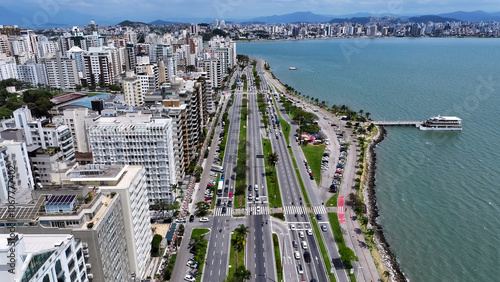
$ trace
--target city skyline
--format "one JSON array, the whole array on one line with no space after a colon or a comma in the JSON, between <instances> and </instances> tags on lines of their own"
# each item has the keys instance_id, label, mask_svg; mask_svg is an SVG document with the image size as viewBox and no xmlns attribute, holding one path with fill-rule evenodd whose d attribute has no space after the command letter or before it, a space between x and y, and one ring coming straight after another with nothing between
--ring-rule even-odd
<instances>
[{"instance_id":1,"label":"city skyline","mask_svg":"<svg viewBox=\"0 0 500 282\"><path fill-rule=\"evenodd\" d=\"M262 17L309 11L316 14L334 17L361 14L386 15L390 14L404 16L447 13L462 11L470 12L480 10L488 12L500 12L500 6L497 2L486 0L477 1L473 3L467 1L449 2L444 0L431 2L427 1L399 0L391 1L372 1L368 2L358 1L353 2L344 0L338 1L325 0L321 1L310 0L306 1L289 0L269 1L256 0L252 2L221 0L212 1L196 0L188 2L179 0L171 1L166 5L158 0L138 1L134 0L120 1L113 0L103 1L92 0L82 1L53 0L45 3L35 0L6 0L0 7L0 14L11 14L8 16L20 18L18 25L40 22L47 23L59 23L65 20L65 15L71 14L73 18L93 16L101 21L118 22L122 20L126 20L150 22L158 19L175 21L181 19L224 19L232 21L244 21Z\"/></svg>"}]
</instances>

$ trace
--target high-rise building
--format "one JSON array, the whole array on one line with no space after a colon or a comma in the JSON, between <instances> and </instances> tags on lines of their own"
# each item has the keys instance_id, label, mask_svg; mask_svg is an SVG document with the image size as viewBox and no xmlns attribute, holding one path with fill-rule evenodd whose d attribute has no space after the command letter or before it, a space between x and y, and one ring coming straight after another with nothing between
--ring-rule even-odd
<instances>
[{"instance_id":1,"label":"high-rise building","mask_svg":"<svg viewBox=\"0 0 500 282\"><path fill-rule=\"evenodd\" d=\"M15 234L42 234L47 237L56 234L73 235L77 244L70 249L62 253L69 258L70 252L76 254L75 265L81 271L82 263L87 270L89 280L98 281L129 281L147 279L143 276L149 263L152 237L145 186L144 169L140 166L109 166L89 165L67 171L62 185L51 185L34 191L37 202L23 205L16 205L15 210L11 210L13 216L9 216L7 204L0 206L0 225L13 227L0 229L0 234L7 234L14 230ZM69 269L67 273L72 278L72 264L68 263ZM65 281L82 281L71 278ZM10 225L14 220L18 225ZM0 265L4 269L5 265Z\"/></svg>"},{"instance_id":2,"label":"high-rise building","mask_svg":"<svg viewBox=\"0 0 500 282\"><path fill-rule=\"evenodd\" d=\"M52 118L54 123L61 123L67 125L72 135L75 151L85 153L90 151L90 146L88 140L88 129L101 117L98 113L91 110L85 107L80 107L76 108L68 108L63 110L62 116L56 116ZM99 101L93 100L97 102Z\"/></svg>"},{"instance_id":3,"label":"high-rise building","mask_svg":"<svg viewBox=\"0 0 500 282\"><path fill-rule=\"evenodd\" d=\"M32 200L31 196L31 192L34 188L34 181L28 154L25 143L0 139L0 203L8 203L9 195L18 203L27 203Z\"/></svg>"},{"instance_id":4,"label":"high-rise building","mask_svg":"<svg viewBox=\"0 0 500 282\"><path fill-rule=\"evenodd\" d=\"M48 58L42 59L46 67L47 77L48 81L48 85L53 88L66 89L75 89L77 85L81 85L80 81L77 67L76 60L61 57L60 53L56 53L55 57Z\"/></svg>"},{"instance_id":5,"label":"high-rise building","mask_svg":"<svg viewBox=\"0 0 500 282\"><path fill-rule=\"evenodd\" d=\"M177 175L173 145L173 138L172 123L170 119L155 120L150 114L130 113L124 116L114 117L101 117L89 130L89 139L95 163L110 165L114 164L121 165L141 165L145 167L149 202L152 204L159 202L166 202L172 204L175 200L176 195L172 185L177 183Z\"/></svg>"},{"instance_id":6,"label":"high-rise building","mask_svg":"<svg viewBox=\"0 0 500 282\"><path fill-rule=\"evenodd\" d=\"M91 268L92 264L86 264L83 253L83 246L81 241L74 238L74 236L69 234L23 234L15 233L14 237L9 234L0 234L0 280L4 282L31 281L56 282L61 281L86 282L93 276L87 275L87 269ZM9 264L13 261L15 261L14 265Z\"/></svg>"},{"instance_id":7,"label":"high-rise building","mask_svg":"<svg viewBox=\"0 0 500 282\"><path fill-rule=\"evenodd\" d=\"M111 54L102 48L96 48L92 47L83 57L84 64L85 70L85 76L87 80L88 85L93 85L97 86L102 85L110 85L114 84L115 80L114 79L115 75L112 60Z\"/></svg>"},{"instance_id":8,"label":"high-rise building","mask_svg":"<svg viewBox=\"0 0 500 282\"><path fill-rule=\"evenodd\" d=\"M47 86L48 84L47 76L45 66L44 64L38 64L33 60L31 60L22 65L17 64L17 69L18 79L22 81L30 83L32 86L37 87L40 85Z\"/></svg>"},{"instance_id":9,"label":"high-rise building","mask_svg":"<svg viewBox=\"0 0 500 282\"><path fill-rule=\"evenodd\" d=\"M115 193L120 196L120 201L125 230L124 235L126 240L128 260L130 265L130 269L132 273L136 273L136 276L145 278L145 273L150 261L150 256L152 236L145 173L144 169L140 166L115 166L93 165L86 165L69 170L67 174L68 178L65 182L69 184L90 185L98 185L99 189L105 194L111 195Z\"/></svg>"}]
</instances>

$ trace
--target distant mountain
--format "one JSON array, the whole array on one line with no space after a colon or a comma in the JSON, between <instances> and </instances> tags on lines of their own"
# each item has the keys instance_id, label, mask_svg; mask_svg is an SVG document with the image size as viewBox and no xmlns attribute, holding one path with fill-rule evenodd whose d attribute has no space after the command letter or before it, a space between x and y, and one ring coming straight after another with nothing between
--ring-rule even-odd
<instances>
[{"instance_id":1,"label":"distant mountain","mask_svg":"<svg viewBox=\"0 0 500 282\"><path fill-rule=\"evenodd\" d=\"M500 12L492 13L485 12L480 10L476 11L468 12L461 11L456 12L439 14L439 16L444 17L456 18L462 21L472 21L476 22L485 21L483 22L490 21L496 21L500 22Z\"/></svg>"},{"instance_id":2,"label":"distant mountain","mask_svg":"<svg viewBox=\"0 0 500 282\"><path fill-rule=\"evenodd\" d=\"M343 22L358 23L363 24L363 25L368 23L375 17L353 17L351 18L335 18L329 21L331 23L345 23Z\"/></svg>"},{"instance_id":3,"label":"distant mountain","mask_svg":"<svg viewBox=\"0 0 500 282\"><path fill-rule=\"evenodd\" d=\"M331 20L332 16L327 16L315 14L311 12L295 12L295 13L280 15L276 15L256 18L249 20L253 22L276 23L290 23L305 22L318 23L323 22L327 22Z\"/></svg>"},{"instance_id":4,"label":"distant mountain","mask_svg":"<svg viewBox=\"0 0 500 282\"><path fill-rule=\"evenodd\" d=\"M129 27L133 27L139 25L148 25L147 23L139 22L135 22L127 20L123 21L117 24L118 25L124 27L128 26Z\"/></svg>"},{"instance_id":5,"label":"distant mountain","mask_svg":"<svg viewBox=\"0 0 500 282\"><path fill-rule=\"evenodd\" d=\"M155 20L155 21L148 23L151 25L158 25L158 26L162 25L166 25L181 24L185 22L182 22L166 21L160 20Z\"/></svg>"},{"instance_id":6,"label":"distant mountain","mask_svg":"<svg viewBox=\"0 0 500 282\"><path fill-rule=\"evenodd\" d=\"M426 23L431 22L447 22L460 21L459 19L446 17L439 16L433 15L422 15L424 16L412 17L408 18L408 21L418 23L422 22Z\"/></svg>"}]
</instances>

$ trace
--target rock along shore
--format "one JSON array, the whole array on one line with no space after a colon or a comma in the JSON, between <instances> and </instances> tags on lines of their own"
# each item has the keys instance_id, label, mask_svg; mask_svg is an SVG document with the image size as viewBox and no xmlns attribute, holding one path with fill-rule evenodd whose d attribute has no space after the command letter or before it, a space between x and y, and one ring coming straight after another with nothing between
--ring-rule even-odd
<instances>
[{"instance_id":1,"label":"rock along shore","mask_svg":"<svg viewBox=\"0 0 500 282\"><path fill-rule=\"evenodd\" d=\"M377 126L378 132L373 141L369 144L367 153L368 171L368 180L365 199L365 203L367 206L367 214L369 219L369 223L372 227L374 231L374 239L378 249L387 268L390 273L391 281L408 281L401 270L396 257L390 249L390 245L385 238L382 226L378 224L376 220L379 215L376 201L375 188L376 155L374 148L386 137L386 132L385 127Z\"/></svg>"}]
</instances>

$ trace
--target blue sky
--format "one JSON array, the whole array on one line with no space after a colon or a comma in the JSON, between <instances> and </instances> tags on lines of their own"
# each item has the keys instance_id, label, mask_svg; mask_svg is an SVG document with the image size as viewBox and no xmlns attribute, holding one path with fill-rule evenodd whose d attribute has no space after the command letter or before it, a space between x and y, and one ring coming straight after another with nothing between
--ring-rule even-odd
<instances>
[{"instance_id":1,"label":"blue sky","mask_svg":"<svg viewBox=\"0 0 500 282\"><path fill-rule=\"evenodd\" d=\"M44 0L2 0L0 6L24 14L35 15L44 13L48 16L66 10L71 10L86 14L113 19L147 20L180 18L185 17L200 18L236 19L245 20L260 16L278 15L300 11L309 11L320 14L339 15L353 14L359 12L377 14L419 15L426 14L435 14L458 11L466 11L483 10L487 12L500 12L500 1L496 0L360 0Z\"/></svg>"}]
</instances>

